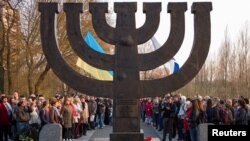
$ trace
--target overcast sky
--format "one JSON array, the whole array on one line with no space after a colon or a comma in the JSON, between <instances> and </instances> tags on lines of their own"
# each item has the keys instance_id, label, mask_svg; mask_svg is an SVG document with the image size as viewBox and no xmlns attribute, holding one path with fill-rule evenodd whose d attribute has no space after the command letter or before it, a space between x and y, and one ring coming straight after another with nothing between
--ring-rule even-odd
<instances>
[{"instance_id":1,"label":"overcast sky","mask_svg":"<svg viewBox=\"0 0 250 141\"><path fill-rule=\"evenodd\" d=\"M250 0L210 0L213 6L213 10L211 13L211 23L212 27L211 32L211 43L209 57L213 56L213 54L217 52L224 38L224 32L227 26L231 40L235 40L238 38L239 32L244 26L250 22ZM170 17L167 13L167 2L188 2L188 9L185 14L185 20L186 28L184 41L180 51L176 54L175 58L180 65L184 63L188 57L192 46L193 40L193 14L191 14L191 7L193 2L198 1L210 1L208 0L151 0L137 0L138 6L136 16L137 27L140 27L144 23L145 17L142 13L142 2L162 2L161 22L157 32L155 36L161 45L167 40L169 33L170 23ZM110 8L113 2L117 2L136 1L134 0L99 0L102 1L110 2Z\"/></svg>"}]
</instances>

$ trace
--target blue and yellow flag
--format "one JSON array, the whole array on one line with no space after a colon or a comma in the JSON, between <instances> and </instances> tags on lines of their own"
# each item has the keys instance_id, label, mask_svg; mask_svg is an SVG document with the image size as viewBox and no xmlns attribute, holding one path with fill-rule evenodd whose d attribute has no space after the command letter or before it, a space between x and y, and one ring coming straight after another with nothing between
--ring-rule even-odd
<instances>
[{"instance_id":1,"label":"blue and yellow flag","mask_svg":"<svg viewBox=\"0 0 250 141\"><path fill-rule=\"evenodd\" d=\"M99 69L92 66L88 64L79 58L78 59L76 65L88 73L92 76L99 80L104 80L111 81L113 80L113 76L112 72L104 70ZM84 38L85 41L88 45L90 47L96 51L100 52L101 53L106 53L105 51L95 39L91 33L89 32L87 32Z\"/></svg>"}]
</instances>

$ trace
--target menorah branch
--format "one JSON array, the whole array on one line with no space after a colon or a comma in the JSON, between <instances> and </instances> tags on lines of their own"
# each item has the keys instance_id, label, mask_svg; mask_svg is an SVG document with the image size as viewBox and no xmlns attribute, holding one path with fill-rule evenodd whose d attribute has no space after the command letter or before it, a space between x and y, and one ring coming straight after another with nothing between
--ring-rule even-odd
<instances>
[{"instance_id":1,"label":"menorah branch","mask_svg":"<svg viewBox=\"0 0 250 141\"><path fill-rule=\"evenodd\" d=\"M146 42L152 38L152 37L156 32L158 28L160 20L161 4L162 3L144 3L143 6L143 11L146 15L146 19L144 25L138 29L137 30L137 40L138 44L141 44ZM145 34L146 33L148 34Z\"/></svg>"},{"instance_id":2,"label":"menorah branch","mask_svg":"<svg viewBox=\"0 0 250 141\"><path fill-rule=\"evenodd\" d=\"M104 97L112 97L113 95L113 86L112 82L106 81L101 81L88 78L80 74L72 69L66 62L63 58L61 54L57 45L55 33L55 20L57 9L57 3L39 3L39 10L41 13L41 18L40 29L42 44L43 51L47 60L48 63L56 75L64 82L69 86L78 91L82 93L87 93L91 95L94 95Z\"/></svg>"},{"instance_id":3,"label":"menorah branch","mask_svg":"<svg viewBox=\"0 0 250 141\"><path fill-rule=\"evenodd\" d=\"M72 48L79 57L86 62L91 65L97 68L99 68L105 70L112 70L114 67L114 57L115 56L106 54L100 53L99 53L88 46L85 41L84 41L81 33L80 22L80 13L82 13L82 9L83 5L82 3L64 3L64 10L66 14L66 23L68 38Z\"/></svg>"},{"instance_id":4,"label":"menorah branch","mask_svg":"<svg viewBox=\"0 0 250 141\"><path fill-rule=\"evenodd\" d=\"M144 97L152 97L165 94L176 90L182 87L189 82L197 75L203 64L204 64L208 54L209 50L211 35L210 11L212 10L212 4L210 3L194 3L192 9L194 16L194 40L192 49L190 57L188 59L178 72L164 78L153 80L147 81L143 81L141 84L142 90L143 88L143 93Z\"/></svg>"},{"instance_id":5,"label":"menorah branch","mask_svg":"<svg viewBox=\"0 0 250 141\"><path fill-rule=\"evenodd\" d=\"M105 17L105 13L108 13L108 3L90 3L89 5L89 9L92 15L92 23L95 30L95 31L100 38L104 41L111 44L115 45L115 29L109 25L108 24Z\"/></svg>"},{"instance_id":6,"label":"menorah branch","mask_svg":"<svg viewBox=\"0 0 250 141\"><path fill-rule=\"evenodd\" d=\"M167 40L162 47L153 52L145 54L140 54L139 57L140 63L139 67L141 71L149 70L154 69L164 64L174 57L175 54L177 53L181 46L184 38L185 28L185 18L184 14L187 9L187 3L169 3L168 6L168 11L171 15L171 27L169 36Z\"/></svg>"}]
</instances>

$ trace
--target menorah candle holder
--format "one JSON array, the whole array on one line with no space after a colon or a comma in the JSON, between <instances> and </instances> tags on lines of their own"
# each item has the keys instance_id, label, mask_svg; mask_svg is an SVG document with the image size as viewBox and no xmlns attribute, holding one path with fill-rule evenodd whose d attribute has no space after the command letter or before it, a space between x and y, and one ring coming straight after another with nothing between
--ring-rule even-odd
<instances>
[{"instance_id":1,"label":"menorah candle holder","mask_svg":"<svg viewBox=\"0 0 250 141\"><path fill-rule=\"evenodd\" d=\"M146 19L144 25L137 29L135 19L135 13L137 9L137 3L133 2L125 3L114 3L114 10L117 14L116 27L114 28L108 25L104 14L108 12L108 3L90 3L89 8L92 15L93 26L98 36L104 41L115 46L115 54L111 55L99 53L90 48L83 39L80 27L80 15L83 11L83 3L64 3L64 11L66 14L67 35L72 48L79 57L89 64L97 68L105 70L112 70L114 73L113 81L102 81L86 77L77 72L70 67L63 58L57 44L55 32L55 26L56 15L58 12L58 3L39 3L39 10L41 13L41 22L40 24L42 47L48 63L56 75L65 83L69 86L80 92L99 97L108 97L114 99L113 132L110 136L110 141L143 141L143 134L140 130L140 118L138 100L139 98L160 96L178 89L182 87L193 79L197 74L206 60L209 51L211 32L210 13L212 9L212 2L194 2L192 6L192 12L194 15L194 37L193 46L189 57L179 71L163 78L152 80L140 80L139 72L153 69L169 61L177 53L181 46L184 38L185 28L185 16L184 14L187 9L187 3L168 3L168 12L171 16L171 27L169 37L162 47L155 51L145 54L138 54L138 45L150 40L157 30L159 25L161 8L161 3L143 3L143 10L146 15Z\"/></svg>"}]
</instances>

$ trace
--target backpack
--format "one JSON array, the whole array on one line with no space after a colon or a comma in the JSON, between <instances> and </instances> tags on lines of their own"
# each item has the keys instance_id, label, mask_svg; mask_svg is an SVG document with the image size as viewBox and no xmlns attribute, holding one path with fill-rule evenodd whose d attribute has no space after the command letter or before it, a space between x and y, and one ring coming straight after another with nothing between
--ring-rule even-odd
<instances>
[{"instance_id":1,"label":"backpack","mask_svg":"<svg viewBox=\"0 0 250 141\"><path fill-rule=\"evenodd\" d=\"M222 109L220 110L220 114L221 122L224 124L231 124L233 121L233 114L231 110L227 108Z\"/></svg>"}]
</instances>

